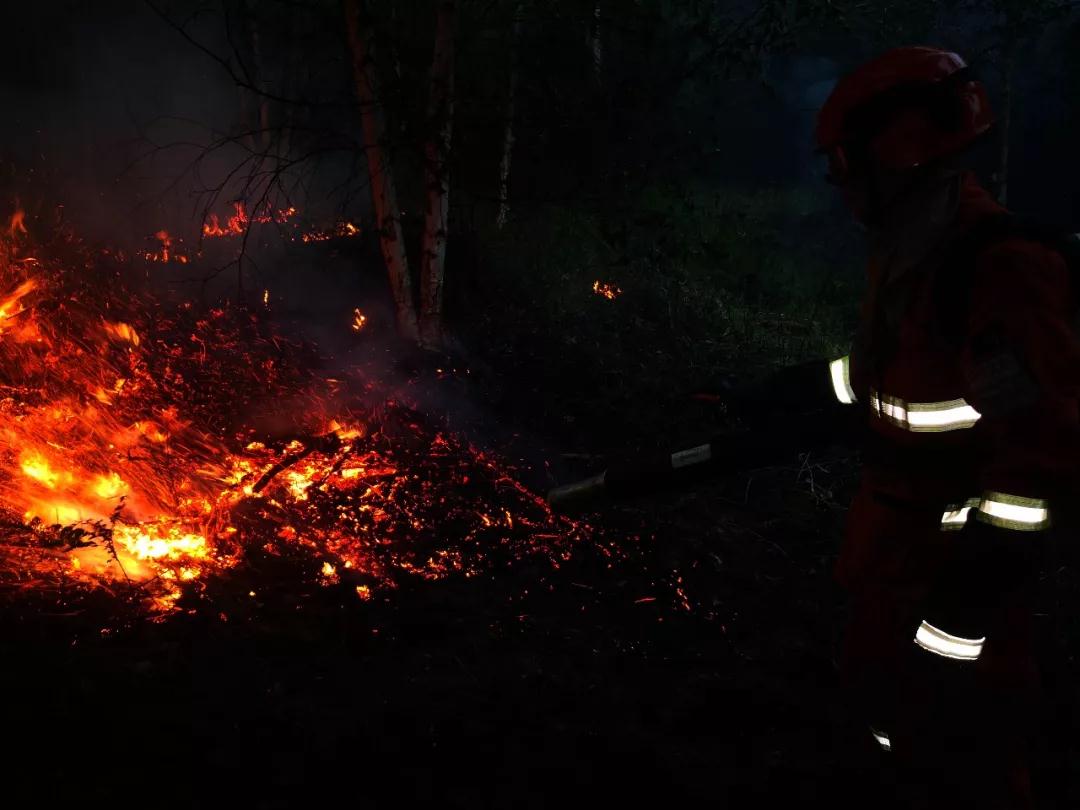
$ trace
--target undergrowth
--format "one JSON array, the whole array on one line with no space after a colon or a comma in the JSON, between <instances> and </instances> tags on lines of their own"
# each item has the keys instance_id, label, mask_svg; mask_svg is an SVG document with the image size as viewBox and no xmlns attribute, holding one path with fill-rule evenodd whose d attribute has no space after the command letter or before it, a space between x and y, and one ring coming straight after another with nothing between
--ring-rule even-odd
<instances>
[{"instance_id":1,"label":"undergrowth","mask_svg":"<svg viewBox=\"0 0 1080 810\"><path fill-rule=\"evenodd\" d=\"M615 207L553 206L522 210L505 230L481 226L475 240L484 246L468 293L468 311L457 301L457 319L475 357L514 380L502 403L582 448L610 448L631 443L672 440L724 416L717 406L703 406L694 396L799 360L846 353L855 324L862 277L862 250L855 230L822 193L802 189L745 191L658 186ZM597 280L622 291L613 301L593 292Z\"/></svg>"}]
</instances>

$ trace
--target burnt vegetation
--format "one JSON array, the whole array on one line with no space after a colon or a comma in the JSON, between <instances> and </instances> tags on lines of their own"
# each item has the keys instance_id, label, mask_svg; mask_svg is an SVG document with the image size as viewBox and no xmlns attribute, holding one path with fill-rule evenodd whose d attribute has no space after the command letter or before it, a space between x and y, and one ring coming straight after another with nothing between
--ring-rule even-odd
<instances>
[{"instance_id":1,"label":"burnt vegetation","mask_svg":"<svg viewBox=\"0 0 1080 810\"><path fill-rule=\"evenodd\" d=\"M1069 2L667 2L663 0L345 0L152 0L24 8L6 40L5 94L22 111L0 142L0 563L0 683L11 744L4 790L46 807L68 801L174 807L296 807L339 798L364 806L547 807L560 803L857 806L889 800L873 746L848 713L833 664L846 609L831 572L859 458L843 448L812 455L793 448L788 461L564 518L546 508L544 490L603 468L606 459L669 448L744 429L715 398L734 381L801 360L846 352L862 285L862 239L820 180L808 145L814 110L838 73L885 46L930 39L970 54L1007 112L1006 135L979 155L983 172L1016 207L1074 223L1077 15ZM1044 575L1037 629L1048 694L1036 772L1048 808L1077 805L1079 598L1072 548L1061 546ZM105 100L120 76L132 80L124 105Z\"/></svg>"}]
</instances>

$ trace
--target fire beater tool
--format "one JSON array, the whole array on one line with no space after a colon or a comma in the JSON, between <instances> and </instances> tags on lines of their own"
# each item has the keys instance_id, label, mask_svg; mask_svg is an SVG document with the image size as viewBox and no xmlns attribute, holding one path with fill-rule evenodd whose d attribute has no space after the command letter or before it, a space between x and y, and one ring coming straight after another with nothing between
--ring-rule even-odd
<instances>
[{"instance_id":1,"label":"fire beater tool","mask_svg":"<svg viewBox=\"0 0 1080 810\"><path fill-rule=\"evenodd\" d=\"M718 436L707 442L684 449L647 454L613 463L605 470L588 478L554 488L547 494L547 502L553 510L562 512L576 510L606 499L624 499L662 490L689 486L704 480L774 463L799 451L825 447L837 442L836 422L813 415L771 425L769 429Z\"/></svg>"}]
</instances>

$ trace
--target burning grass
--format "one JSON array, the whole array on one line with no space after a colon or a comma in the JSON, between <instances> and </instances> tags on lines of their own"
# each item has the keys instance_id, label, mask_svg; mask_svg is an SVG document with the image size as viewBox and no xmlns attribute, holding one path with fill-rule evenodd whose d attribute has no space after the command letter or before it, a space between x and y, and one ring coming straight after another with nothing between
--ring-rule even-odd
<instances>
[{"instance_id":1,"label":"burning grass","mask_svg":"<svg viewBox=\"0 0 1080 810\"><path fill-rule=\"evenodd\" d=\"M249 215L245 202L237 201L232 204L233 213L223 219L216 213L209 213L201 228L201 240L231 240L242 241L250 234L253 227L274 226L283 239L293 242L311 243L354 238L361 234L361 227L348 220L340 220L329 228L317 227L303 221L295 207L277 208L262 205L255 214ZM186 265L201 258L201 247L191 252L181 238L163 229L156 232L147 247L137 253L138 259L153 263ZM21 226L23 221L12 219L11 236L15 236L17 226Z\"/></svg>"},{"instance_id":2,"label":"burning grass","mask_svg":"<svg viewBox=\"0 0 1080 810\"><path fill-rule=\"evenodd\" d=\"M133 596L149 610L171 611L202 590L209 579L230 575L254 555L288 558L315 584L348 586L361 600L410 578L468 577L534 554L557 566L586 530L554 516L495 459L426 422L422 415L357 371L331 378L319 371L321 358L313 347L285 339L257 312L226 306L203 312L190 304L168 306L128 284L115 256L92 250L69 236L34 249L14 218L0 258L0 584L7 590L54 589L66 598L102 589Z\"/></svg>"}]
</instances>

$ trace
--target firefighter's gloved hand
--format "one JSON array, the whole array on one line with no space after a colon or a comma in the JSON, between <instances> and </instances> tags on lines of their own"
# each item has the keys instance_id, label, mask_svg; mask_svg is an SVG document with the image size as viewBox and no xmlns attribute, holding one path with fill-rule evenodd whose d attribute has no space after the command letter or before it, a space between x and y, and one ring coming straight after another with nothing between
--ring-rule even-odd
<instances>
[{"instance_id":1,"label":"firefighter's gloved hand","mask_svg":"<svg viewBox=\"0 0 1080 810\"><path fill-rule=\"evenodd\" d=\"M1000 621L1001 606L1006 598L1027 585L1036 571L1045 549L1045 532L1020 532L1002 528L972 518L956 536L948 560L937 577L924 605L922 622L915 639L916 644L926 652L963 662L974 662L979 656L986 637Z\"/></svg>"}]
</instances>

